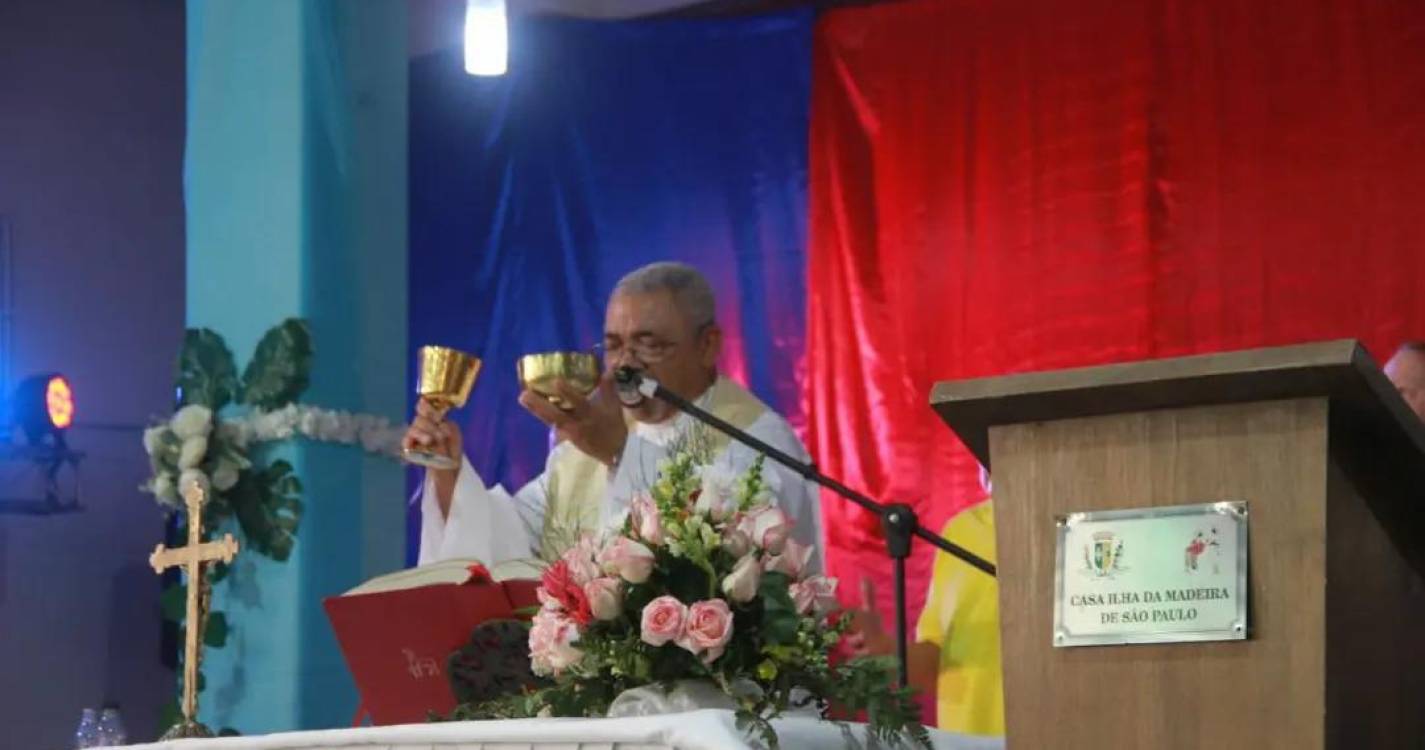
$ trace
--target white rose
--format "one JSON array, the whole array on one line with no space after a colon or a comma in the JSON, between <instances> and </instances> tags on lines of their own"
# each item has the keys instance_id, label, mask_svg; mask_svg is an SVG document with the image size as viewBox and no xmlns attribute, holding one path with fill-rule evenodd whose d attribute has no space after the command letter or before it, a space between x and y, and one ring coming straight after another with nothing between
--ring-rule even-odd
<instances>
[{"instance_id":1,"label":"white rose","mask_svg":"<svg viewBox=\"0 0 1425 750\"><path fill-rule=\"evenodd\" d=\"M184 495L195 484L203 490L206 498L211 486L209 479L205 473L197 469L187 469L182 472L179 478L178 487L180 495Z\"/></svg>"},{"instance_id":2,"label":"white rose","mask_svg":"<svg viewBox=\"0 0 1425 750\"><path fill-rule=\"evenodd\" d=\"M156 498L162 501L173 503L179 500L173 476L166 472L160 472L153 478L151 489Z\"/></svg>"},{"instance_id":3,"label":"white rose","mask_svg":"<svg viewBox=\"0 0 1425 750\"><path fill-rule=\"evenodd\" d=\"M747 534L754 544L773 554L780 554L790 533L793 523L784 511L776 507L768 507L745 516L740 520L738 529Z\"/></svg>"},{"instance_id":4,"label":"white rose","mask_svg":"<svg viewBox=\"0 0 1425 750\"><path fill-rule=\"evenodd\" d=\"M207 437L211 431L213 413L207 406L192 404L184 407L174 414L170 423L174 432L180 439L187 440L194 437Z\"/></svg>"},{"instance_id":5,"label":"white rose","mask_svg":"<svg viewBox=\"0 0 1425 750\"><path fill-rule=\"evenodd\" d=\"M610 577L603 577L595 579L584 585L584 591L589 603L591 612L597 620L611 621L617 619L622 613L622 585L618 579Z\"/></svg>"},{"instance_id":6,"label":"white rose","mask_svg":"<svg viewBox=\"0 0 1425 750\"><path fill-rule=\"evenodd\" d=\"M764 568L766 572L779 572L785 574L794 580L799 579L804 571L813 551L811 545L804 545L793 539L787 539L782 553L768 558L764 561Z\"/></svg>"},{"instance_id":7,"label":"white rose","mask_svg":"<svg viewBox=\"0 0 1425 750\"><path fill-rule=\"evenodd\" d=\"M214 488L219 491L225 491L232 488L238 480L239 476L239 467L231 461L225 460L221 460L212 475L212 483Z\"/></svg>"},{"instance_id":8,"label":"white rose","mask_svg":"<svg viewBox=\"0 0 1425 750\"><path fill-rule=\"evenodd\" d=\"M208 443L206 436L190 437L183 442L178 461L178 469L193 469L201 464L207 451Z\"/></svg>"},{"instance_id":9,"label":"white rose","mask_svg":"<svg viewBox=\"0 0 1425 750\"><path fill-rule=\"evenodd\" d=\"M761 566L756 558L755 554L748 554L739 560L732 571L722 582L722 590L733 602L744 603L750 601L756 596L762 574Z\"/></svg>"},{"instance_id":10,"label":"white rose","mask_svg":"<svg viewBox=\"0 0 1425 750\"><path fill-rule=\"evenodd\" d=\"M145 450L148 455L153 456L156 450L160 447L164 434L169 431L169 427L166 425L159 425L146 429L143 434L143 445Z\"/></svg>"},{"instance_id":11,"label":"white rose","mask_svg":"<svg viewBox=\"0 0 1425 750\"><path fill-rule=\"evenodd\" d=\"M753 549L751 537L745 532L729 524L729 528L724 531L722 537L722 548L734 557L742 557Z\"/></svg>"}]
</instances>

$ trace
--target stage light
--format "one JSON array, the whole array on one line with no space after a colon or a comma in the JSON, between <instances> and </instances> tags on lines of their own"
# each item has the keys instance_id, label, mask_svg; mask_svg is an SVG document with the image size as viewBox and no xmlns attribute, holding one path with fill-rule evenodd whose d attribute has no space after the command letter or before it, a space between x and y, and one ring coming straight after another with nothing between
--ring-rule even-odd
<instances>
[{"instance_id":1,"label":"stage light","mask_svg":"<svg viewBox=\"0 0 1425 750\"><path fill-rule=\"evenodd\" d=\"M20 383L15 390L12 402L15 422L23 429L30 443L34 445L42 444L46 438L51 438L56 447L64 447L64 433L73 423L75 415L75 400L72 386L61 373L48 373L30 377Z\"/></svg>"},{"instance_id":2,"label":"stage light","mask_svg":"<svg viewBox=\"0 0 1425 750\"><path fill-rule=\"evenodd\" d=\"M71 426L74 414L73 392L67 380L61 376L55 376L48 381L46 388L46 408L50 421L54 428L63 430Z\"/></svg>"},{"instance_id":3,"label":"stage light","mask_svg":"<svg viewBox=\"0 0 1425 750\"><path fill-rule=\"evenodd\" d=\"M464 64L467 73L478 76L499 76L506 74L508 53L508 26L505 0L467 0L464 33Z\"/></svg>"}]
</instances>

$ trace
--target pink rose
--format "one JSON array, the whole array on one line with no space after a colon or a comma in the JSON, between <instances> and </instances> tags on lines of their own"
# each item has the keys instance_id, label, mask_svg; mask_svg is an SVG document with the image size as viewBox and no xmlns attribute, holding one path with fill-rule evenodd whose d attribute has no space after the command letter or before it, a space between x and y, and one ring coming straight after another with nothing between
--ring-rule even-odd
<instances>
[{"instance_id":1,"label":"pink rose","mask_svg":"<svg viewBox=\"0 0 1425 750\"><path fill-rule=\"evenodd\" d=\"M796 611L798 615L806 615L811 612L815 603L815 592L813 588L802 583L792 583L789 588L789 593L794 605Z\"/></svg>"},{"instance_id":2,"label":"pink rose","mask_svg":"<svg viewBox=\"0 0 1425 750\"><path fill-rule=\"evenodd\" d=\"M732 635L733 615L726 602L720 599L713 599L695 603L688 610L686 622L683 633L677 640L677 645L696 655L701 654L702 662L709 664L721 656Z\"/></svg>"},{"instance_id":3,"label":"pink rose","mask_svg":"<svg viewBox=\"0 0 1425 750\"><path fill-rule=\"evenodd\" d=\"M618 537L598 556L604 573L612 574L616 573L630 583L638 584L647 581L653 569L654 555L645 545L626 537Z\"/></svg>"},{"instance_id":4,"label":"pink rose","mask_svg":"<svg viewBox=\"0 0 1425 750\"><path fill-rule=\"evenodd\" d=\"M773 556L765 560L764 567L767 572L778 572L786 574L794 580L800 578L812 553L812 548L808 545L804 545L792 539L787 539L782 554Z\"/></svg>"},{"instance_id":5,"label":"pink rose","mask_svg":"<svg viewBox=\"0 0 1425 750\"><path fill-rule=\"evenodd\" d=\"M732 572L724 578L721 588L728 598L737 603L744 603L752 600L757 594L762 572L761 567L755 555L750 553L739 559Z\"/></svg>"},{"instance_id":6,"label":"pink rose","mask_svg":"<svg viewBox=\"0 0 1425 750\"><path fill-rule=\"evenodd\" d=\"M587 597L592 614L596 619L607 621L617 619L622 611L622 584L618 579L610 577L603 577L591 581L584 586L584 590Z\"/></svg>"},{"instance_id":7,"label":"pink rose","mask_svg":"<svg viewBox=\"0 0 1425 750\"><path fill-rule=\"evenodd\" d=\"M533 619L528 642L531 656L531 667L534 672L542 675L557 674L577 663L583 656L583 652L572 645L579 640L579 629L575 622L557 611L541 610Z\"/></svg>"},{"instance_id":8,"label":"pink rose","mask_svg":"<svg viewBox=\"0 0 1425 750\"><path fill-rule=\"evenodd\" d=\"M630 512L632 516L636 533L643 541L656 546L663 543L663 532L661 524L661 517L654 500L645 493L641 493L632 499Z\"/></svg>"},{"instance_id":9,"label":"pink rose","mask_svg":"<svg viewBox=\"0 0 1425 750\"><path fill-rule=\"evenodd\" d=\"M654 646L661 646L678 638L682 634L688 608L672 596L665 595L652 600L643 608L641 620L641 638L644 642Z\"/></svg>"},{"instance_id":10,"label":"pink rose","mask_svg":"<svg viewBox=\"0 0 1425 750\"><path fill-rule=\"evenodd\" d=\"M823 614L836 610L840 606L836 596L837 580L818 575L810 577L803 581L791 584L789 592L798 614L805 615L813 611Z\"/></svg>"},{"instance_id":11,"label":"pink rose","mask_svg":"<svg viewBox=\"0 0 1425 750\"><path fill-rule=\"evenodd\" d=\"M742 518L738 530L745 532L755 545L773 554L780 554L791 530L792 523L784 511L775 507L767 507L750 513Z\"/></svg>"},{"instance_id":12,"label":"pink rose","mask_svg":"<svg viewBox=\"0 0 1425 750\"><path fill-rule=\"evenodd\" d=\"M600 576L600 570L595 561L598 550L593 538L586 535L573 547L564 552L560 559L567 563L571 579L575 584L582 586Z\"/></svg>"}]
</instances>

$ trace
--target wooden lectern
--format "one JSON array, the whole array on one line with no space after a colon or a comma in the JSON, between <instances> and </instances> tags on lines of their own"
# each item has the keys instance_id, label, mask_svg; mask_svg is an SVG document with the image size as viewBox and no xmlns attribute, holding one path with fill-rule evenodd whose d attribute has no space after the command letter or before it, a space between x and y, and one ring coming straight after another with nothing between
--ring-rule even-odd
<instances>
[{"instance_id":1,"label":"wooden lectern","mask_svg":"<svg viewBox=\"0 0 1425 750\"><path fill-rule=\"evenodd\" d=\"M932 405L980 461L993 468L1008 747L1013 748L1203 748L1425 748L1425 429L1361 346L1350 340L942 383L933 388ZM1053 642L1056 517L1073 512L1208 503L1229 499L1250 503L1248 638L1240 641L1056 648Z\"/></svg>"}]
</instances>

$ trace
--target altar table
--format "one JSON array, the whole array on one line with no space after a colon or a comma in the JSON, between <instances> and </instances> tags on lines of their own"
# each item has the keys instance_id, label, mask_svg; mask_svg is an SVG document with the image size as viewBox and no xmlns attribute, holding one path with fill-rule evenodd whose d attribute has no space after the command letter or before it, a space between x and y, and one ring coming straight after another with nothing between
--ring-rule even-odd
<instances>
[{"instance_id":1,"label":"altar table","mask_svg":"<svg viewBox=\"0 0 1425 750\"><path fill-rule=\"evenodd\" d=\"M535 719L457 722L281 733L262 736L185 740L130 746L125 750L726 750L759 747L736 728L733 712L724 710L703 710L678 714L616 719ZM872 748L864 725L822 721L811 717L789 717L774 722L783 749ZM1003 750L1003 738L972 737L929 729L935 750Z\"/></svg>"}]
</instances>

